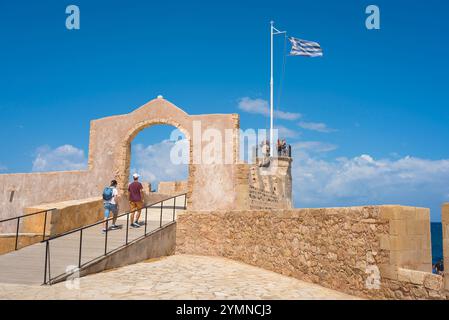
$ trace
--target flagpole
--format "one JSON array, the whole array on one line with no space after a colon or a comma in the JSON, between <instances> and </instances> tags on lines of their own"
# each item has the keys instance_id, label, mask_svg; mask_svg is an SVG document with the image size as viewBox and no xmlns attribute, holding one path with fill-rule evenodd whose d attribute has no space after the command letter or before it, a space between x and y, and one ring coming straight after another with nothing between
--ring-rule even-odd
<instances>
[{"instance_id":1,"label":"flagpole","mask_svg":"<svg viewBox=\"0 0 449 320\"><path fill-rule=\"evenodd\" d=\"M271 52L270 57L271 61L270 76L270 156L274 158L274 140L273 142L274 136L273 128L274 106L274 88L273 67L273 49L274 25L274 21L270 21L271 28L270 26L271 48Z\"/></svg>"}]
</instances>

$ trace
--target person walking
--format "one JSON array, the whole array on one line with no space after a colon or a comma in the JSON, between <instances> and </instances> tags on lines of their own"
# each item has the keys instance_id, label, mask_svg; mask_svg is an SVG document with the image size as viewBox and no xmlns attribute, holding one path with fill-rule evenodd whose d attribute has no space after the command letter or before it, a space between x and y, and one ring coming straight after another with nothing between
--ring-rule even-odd
<instances>
[{"instance_id":1,"label":"person walking","mask_svg":"<svg viewBox=\"0 0 449 320\"><path fill-rule=\"evenodd\" d=\"M113 217L113 222L111 228L113 230L120 228L116 224L118 213L117 199L118 195L117 186L117 181L112 179L110 186L104 188L103 194L104 206L105 211L104 212L104 220L102 233L103 232L104 234L107 230L108 223L107 221L112 211Z\"/></svg>"},{"instance_id":2,"label":"person walking","mask_svg":"<svg viewBox=\"0 0 449 320\"><path fill-rule=\"evenodd\" d=\"M143 207L144 194L143 193L143 186L138 180L140 176L136 173L132 175L134 181L130 184L128 188L129 194L129 200L131 216L131 227L137 228L140 227L139 220L141 214L141 210ZM138 213L135 218L136 211Z\"/></svg>"}]
</instances>

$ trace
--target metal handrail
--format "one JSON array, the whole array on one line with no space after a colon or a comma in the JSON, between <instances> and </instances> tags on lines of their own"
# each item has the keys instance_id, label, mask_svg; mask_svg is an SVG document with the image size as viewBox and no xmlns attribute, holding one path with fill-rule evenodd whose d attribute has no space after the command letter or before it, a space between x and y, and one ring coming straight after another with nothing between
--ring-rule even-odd
<instances>
[{"instance_id":1,"label":"metal handrail","mask_svg":"<svg viewBox=\"0 0 449 320\"><path fill-rule=\"evenodd\" d=\"M42 240L41 243L45 243L45 255L44 278L44 285L49 283L58 278L67 274L67 272L61 274L55 277L51 278L50 269L50 241L79 232L80 234L79 246L78 269L108 254L128 245L129 243L128 239L129 223L129 215L138 211L139 209L138 209L124 213L115 217L117 219L126 215L127 217L126 235L125 244L114 249L108 252L107 248L108 240L109 221L113 220L114 217L110 218L85 226L51 237ZM131 243L139 240L154 232L163 228L162 221L162 217L163 203L170 200L174 199L174 206L167 206L166 208L173 208L173 220L170 222L175 222L175 210L178 208L186 209L187 193L183 193L151 204L143 207L140 210L145 210L145 224L144 235L134 239ZM100 255L89 261L82 263L83 232L85 230L100 225L106 223L104 254ZM147 233L147 222L148 208L152 208L160 204L161 206L161 211L159 228ZM185 196L184 201L184 207L176 207L176 198L180 197ZM47 269L49 274L48 281L47 280Z\"/></svg>"},{"instance_id":2,"label":"metal handrail","mask_svg":"<svg viewBox=\"0 0 449 320\"><path fill-rule=\"evenodd\" d=\"M115 218L107 218L109 219L99 221L95 223L88 225L75 229L59 234L49 238L42 241L40 242L44 242L56 239L73 233L78 232L84 229L87 229L110 221L114 219ZM153 203L149 205L143 207L139 210L147 209L156 205L175 198L186 195L188 194L186 193L182 194L180 194L166 199L158 202ZM139 209L136 210L127 212L117 216L117 219L126 215L128 215L132 213L136 213ZM167 206L168 209L171 206ZM184 207L186 206L182 207L180 208L186 208Z\"/></svg>"},{"instance_id":3,"label":"metal handrail","mask_svg":"<svg viewBox=\"0 0 449 320\"><path fill-rule=\"evenodd\" d=\"M20 216L10 218L2 220L0 220L0 223L6 222L18 219L26 218L27 217L36 215L42 213L50 211L56 210L56 208L52 208L52 209L43 210L38 212L27 214Z\"/></svg>"},{"instance_id":4,"label":"metal handrail","mask_svg":"<svg viewBox=\"0 0 449 320\"><path fill-rule=\"evenodd\" d=\"M15 236L15 242L14 251L18 251L18 241L19 237L20 221L31 216L34 216L40 214L45 213L43 228L42 237L42 241L46 240L45 239L47 220L48 212L51 212L57 209L55 208L51 208L53 209L49 209L36 212L16 217L5 219L0 221L0 223L3 223L12 221L17 220Z\"/></svg>"}]
</instances>

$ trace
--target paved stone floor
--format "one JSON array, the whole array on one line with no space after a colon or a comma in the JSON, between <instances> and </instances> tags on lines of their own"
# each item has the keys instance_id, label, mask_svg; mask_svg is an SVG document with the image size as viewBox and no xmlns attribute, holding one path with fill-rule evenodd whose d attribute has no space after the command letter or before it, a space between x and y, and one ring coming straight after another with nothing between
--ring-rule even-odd
<instances>
[{"instance_id":1,"label":"paved stone floor","mask_svg":"<svg viewBox=\"0 0 449 320\"><path fill-rule=\"evenodd\" d=\"M356 299L351 296L313 284L308 283L255 267L223 258L182 255L177 255L159 259L153 260L89 276L65 283L60 283L50 287L8 284L0 284L0 299L187 299L292 299L296 300L305 299Z\"/></svg>"}]
</instances>

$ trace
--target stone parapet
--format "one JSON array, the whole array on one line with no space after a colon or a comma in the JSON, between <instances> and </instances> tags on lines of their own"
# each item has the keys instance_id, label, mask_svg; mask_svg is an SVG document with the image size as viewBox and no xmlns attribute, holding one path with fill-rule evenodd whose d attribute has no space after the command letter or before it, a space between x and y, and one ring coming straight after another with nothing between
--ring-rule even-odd
<instances>
[{"instance_id":1,"label":"stone parapet","mask_svg":"<svg viewBox=\"0 0 449 320\"><path fill-rule=\"evenodd\" d=\"M53 236L82 227L91 224L95 223L103 219L104 214L103 202L102 198L97 197L87 199L67 201L62 202L45 204L26 208L25 211L26 214L54 209L47 214L47 224L45 228L47 236ZM42 234L45 218L45 214L40 214L23 219L23 224L20 232Z\"/></svg>"},{"instance_id":2,"label":"stone parapet","mask_svg":"<svg viewBox=\"0 0 449 320\"><path fill-rule=\"evenodd\" d=\"M179 214L177 225L177 253L226 257L343 292L361 297L379 299L442 299L446 298L443 288L443 277L427 272L427 265L432 261L427 252L430 248L430 242L427 242L427 227L421 229L415 219L420 217L423 224L429 223L423 216L427 213L420 208L393 206L367 206L361 207L314 209L218 211L205 212L189 211ZM406 226L405 230L396 231L396 220L403 221ZM404 236L398 240L397 235Z\"/></svg>"},{"instance_id":3,"label":"stone parapet","mask_svg":"<svg viewBox=\"0 0 449 320\"><path fill-rule=\"evenodd\" d=\"M449 296L449 203L445 203L442 207L442 224L443 246L443 254L444 258L445 274L445 284L444 282L445 289Z\"/></svg>"}]
</instances>

